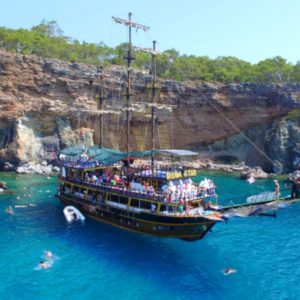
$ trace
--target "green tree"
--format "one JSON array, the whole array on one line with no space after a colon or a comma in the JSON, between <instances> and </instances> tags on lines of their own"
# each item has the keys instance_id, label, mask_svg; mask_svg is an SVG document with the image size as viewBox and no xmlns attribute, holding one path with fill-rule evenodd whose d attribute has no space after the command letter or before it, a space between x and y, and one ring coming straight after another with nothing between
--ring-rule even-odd
<instances>
[{"instance_id":1,"label":"green tree","mask_svg":"<svg viewBox=\"0 0 300 300\"><path fill-rule=\"evenodd\" d=\"M263 60L256 64L250 64L250 63L231 56L222 56L215 59L211 59L206 56L182 55L175 49L168 49L161 55L157 55L157 75L162 78L183 81L183 80L196 81L211 81L227 83L236 82L240 83L245 82L273 83L276 82L300 82L300 62L294 65L290 64L283 58L279 56ZM97 66L102 65L125 65L124 58L127 55L128 43L123 43L114 48L109 47L102 42L96 43L81 42L77 40L66 37L56 21L48 21L44 20L39 24L32 27L31 30L23 29L14 30L0 26L0 47L9 51L27 54L34 54L45 57L51 57L73 62L80 62ZM133 67L151 70L151 54L134 50L133 53L135 59L132 63Z\"/></svg>"},{"instance_id":2,"label":"green tree","mask_svg":"<svg viewBox=\"0 0 300 300\"><path fill-rule=\"evenodd\" d=\"M60 37L64 37L63 34L63 32L59 26L56 21L52 20L53 21L47 21L44 19L43 19L40 24L37 25L32 27L31 30L38 33L43 35L49 38L58 36Z\"/></svg>"}]
</instances>

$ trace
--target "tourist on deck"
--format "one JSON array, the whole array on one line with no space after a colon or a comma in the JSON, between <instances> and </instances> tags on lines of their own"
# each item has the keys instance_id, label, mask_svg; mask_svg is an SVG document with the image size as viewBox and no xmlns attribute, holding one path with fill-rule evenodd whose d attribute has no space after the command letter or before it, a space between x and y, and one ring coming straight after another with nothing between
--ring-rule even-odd
<instances>
[{"instance_id":1,"label":"tourist on deck","mask_svg":"<svg viewBox=\"0 0 300 300\"><path fill-rule=\"evenodd\" d=\"M300 193L299 192L297 184L294 180L292 183L291 194L292 199L298 198Z\"/></svg>"},{"instance_id":2,"label":"tourist on deck","mask_svg":"<svg viewBox=\"0 0 300 300\"><path fill-rule=\"evenodd\" d=\"M93 174L91 179L93 183L96 183L97 179L97 178L96 174Z\"/></svg>"},{"instance_id":3,"label":"tourist on deck","mask_svg":"<svg viewBox=\"0 0 300 300\"><path fill-rule=\"evenodd\" d=\"M155 203L151 203L151 212L155 212L156 211L156 207L157 207Z\"/></svg>"},{"instance_id":4,"label":"tourist on deck","mask_svg":"<svg viewBox=\"0 0 300 300\"><path fill-rule=\"evenodd\" d=\"M280 186L278 182L278 180L274 180L274 185L276 198L277 200L280 194Z\"/></svg>"},{"instance_id":5,"label":"tourist on deck","mask_svg":"<svg viewBox=\"0 0 300 300\"><path fill-rule=\"evenodd\" d=\"M186 198L183 199L184 203L185 210L187 215L189 215L190 211L190 207L191 208Z\"/></svg>"},{"instance_id":6,"label":"tourist on deck","mask_svg":"<svg viewBox=\"0 0 300 300\"><path fill-rule=\"evenodd\" d=\"M172 202L172 191L169 191L167 199L167 202L170 203Z\"/></svg>"},{"instance_id":7,"label":"tourist on deck","mask_svg":"<svg viewBox=\"0 0 300 300\"><path fill-rule=\"evenodd\" d=\"M145 180L144 185L146 192L150 191L149 190L149 183L150 182L146 181Z\"/></svg>"},{"instance_id":8,"label":"tourist on deck","mask_svg":"<svg viewBox=\"0 0 300 300\"><path fill-rule=\"evenodd\" d=\"M86 171L85 175L84 179L85 177L85 181L90 181L90 178L88 173Z\"/></svg>"},{"instance_id":9,"label":"tourist on deck","mask_svg":"<svg viewBox=\"0 0 300 300\"><path fill-rule=\"evenodd\" d=\"M208 179L208 188L207 192L209 196L211 196L215 194L215 187L214 182L210 179Z\"/></svg>"},{"instance_id":10,"label":"tourist on deck","mask_svg":"<svg viewBox=\"0 0 300 300\"><path fill-rule=\"evenodd\" d=\"M175 191L174 199L176 203L177 202L179 201L179 192L177 188Z\"/></svg>"},{"instance_id":11,"label":"tourist on deck","mask_svg":"<svg viewBox=\"0 0 300 300\"><path fill-rule=\"evenodd\" d=\"M153 186L151 185L149 188L149 192L150 196L154 196L155 194L155 190Z\"/></svg>"},{"instance_id":12,"label":"tourist on deck","mask_svg":"<svg viewBox=\"0 0 300 300\"><path fill-rule=\"evenodd\" d=\"M118 184L122 183L122 180L119 175L114 175L114 179L116 182Z\"/></svg>"},{"instance_id":13,"label":"tourist on deck","mask_svg":"<svg viewBox=\"0 0 300 300\"><path fill-rule=\"evenodd\" d=\"M181 198L177 207L178 212L182 214L184 213L185 209L184 200L182 199Z\"/></svg>"}]
</instances>

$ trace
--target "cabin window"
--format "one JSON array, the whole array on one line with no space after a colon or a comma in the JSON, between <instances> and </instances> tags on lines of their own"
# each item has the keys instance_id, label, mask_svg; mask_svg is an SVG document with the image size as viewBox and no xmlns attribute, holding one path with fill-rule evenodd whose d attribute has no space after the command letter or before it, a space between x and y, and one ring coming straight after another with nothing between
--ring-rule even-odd
<instances>
[{"instance_id":1,"label":"cabin window","mask_svg":"<svg viewBox=\"0 0 300 300\"><path fill-rule=\"evenodd\" d=\"M167 205L161 205L160 210L162 212L167 211L166 206Z\"/></svg>"},{"instance_id":2,"label":"cabin window","mask_svg":"<svg viewBox=\"0 0 300 300\"><path fill-rule=\"evenodd\" d=\"M128 204L128 199L129 198L120 196L119 198L119 202L122 204Z\"/></svg>"},{"instance_id":3,"label":"cabin window","mask_svg":"<svg viewBox=\"0 0 300 300\"><path fill-rule=\"evenodd\" d=\"M184 230L184 227L182 226L170 226L170 230L178 231L183 230Z\"/></svg>"},{"instance_id":4,"label":"cabin window","mask_svg":"<svg viewBox=\"0 0 300 300\"><path fill-rule=\"evenodd\" d=\"M153 225L153 230L162 231L170 230L170 227L168 226L159 225L155 225L154 227Z\"/></svg>"},{"instance_id":5,"label":"cabin window","mask_svg":"<svg viewBox=\"0 0 300 300\"><path fill-rule=\"evenodd\" d=\"M158 183L158 187L156 188L161 189L162 187L163 186L167 184L167 181L165 180L159 180Z\"/></svg>"},{"instance_id":6,"label":"cabin window","mask_svg":"<svg viewBox=\"0 0 300 300\"><path fill-rule=\"evenodd\" d=\"M145 209L146 209L150 210L151 208L151 203L149 202L144 201L140 201L140 208Z\"/></svg>"},{"instance_id":7,"label":"cabin window","mask_svg":"<svg viewBox=\"0 0 300 300\"><path fill-rule=\"evenodd\" d=\"M72 189L71 185L67 184L63 186L62 187L64 192L70 194L71 193L71 189Z\"/></svg>"},{"instance_id":8,"label":"cabin window","mask_svg":"<svg viewBox=\"0 0 300 300\"><path fill-rule=\"evenodd\" d=\"M166 210L169 212L176 212L176 210L175 206L173 206L167 205Z\"/></svg>"},{"instance_id":9,"label":"cabin window","mask_svg":"<svg viewBox=\"0 0 300 300\"><path fill-rule=\"evenodd\" d=\"M131 199L131 206L134 207L139 207L139 200L135 199Z\"/></svg>"},{"instance_id":10,"label":"cabin window","mask_svg":"<svg viewBox=\"0 0 300 300\"><path fill-rule=\"evenodd\" d=\"M119 200L119 196L115 195L109 194L109 200L114 202L118 202Z\"/></svg>"}]
</instances>

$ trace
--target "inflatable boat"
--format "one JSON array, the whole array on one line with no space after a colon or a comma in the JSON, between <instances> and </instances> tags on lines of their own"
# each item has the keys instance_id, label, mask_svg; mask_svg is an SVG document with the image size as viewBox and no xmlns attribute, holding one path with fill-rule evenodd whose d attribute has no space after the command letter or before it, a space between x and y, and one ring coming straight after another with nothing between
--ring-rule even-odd
<instances>
[{"instance_id":1,"label":"inflatable boat","mask_svg":"<svg viewBox=\"0 0 300 300\"><path fill-rule=\"evenodd\" d=\"M85 219L84 215L75 207L73 206L66 206L63 211L64 214L66 219L68 222L79 221L84 221Z\"/></svg>"}]
</instances>

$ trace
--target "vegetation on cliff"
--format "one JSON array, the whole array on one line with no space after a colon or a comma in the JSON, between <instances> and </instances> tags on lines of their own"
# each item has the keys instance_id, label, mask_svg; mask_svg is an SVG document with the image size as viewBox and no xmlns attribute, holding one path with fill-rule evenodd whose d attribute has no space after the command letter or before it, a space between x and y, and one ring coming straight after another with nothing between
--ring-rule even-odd
<instances>
[{"instance_id":1,"label":"vegetation on cliff","mask_svg":"<svg viewBox=\"0 0 300 300\"><path fill-rule=\"evenodd\" d=\"M240 83L244 82L259 83L290 82L300 82L300 61L293 65L280 56L263 60L256 64L252 64L234 57L229 56L212 59L206 56L180 55L178 51L172 49L164 52L164 55L158 57L157 73L161 78L178 80L203 81L230 83L236 82ZM34 54L39 56L56 58L67 61L74 62L80 62L95 65L99 65L103 63L107 65L119 65L123 64L124 48L127 44L121 44L115 48L109 47L103 43L92 43L80 42L64 35L63 32L55 21L47 21L43 20L40 24L31 28L31 30L23 29L16 30L0 27L0 48L19 53L28 54ZM149 54L141 52L136 52L133 65L138 68L149 68Z\"/></svg>"}]
</instances>

